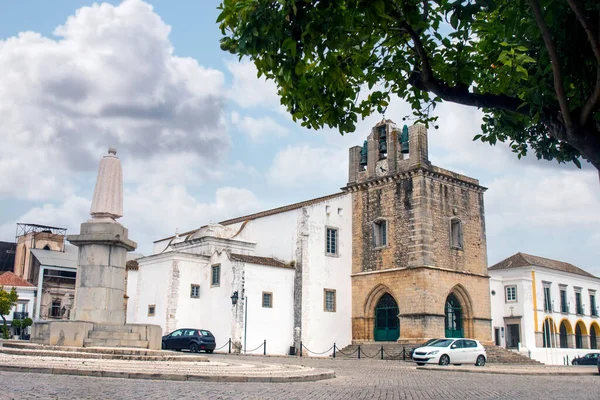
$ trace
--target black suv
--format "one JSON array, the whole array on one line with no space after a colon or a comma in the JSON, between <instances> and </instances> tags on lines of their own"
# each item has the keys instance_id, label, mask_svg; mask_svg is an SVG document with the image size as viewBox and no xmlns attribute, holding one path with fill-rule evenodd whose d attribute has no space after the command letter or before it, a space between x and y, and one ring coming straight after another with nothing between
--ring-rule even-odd
<instances>
[{"instance_id":1,"label":"black suv","mask_svg":"<svg viewBox=\"0 0 600 400\"><path fill-rule=\"evenodd\" d=\"M213 353L216 346L215 338L210 331L202 329L181 329L174 331L169 334L162 337L162 349L175 350L182 350L186 349L194 353L204 350L208 353Z\"/></svg>"}]
</instances>

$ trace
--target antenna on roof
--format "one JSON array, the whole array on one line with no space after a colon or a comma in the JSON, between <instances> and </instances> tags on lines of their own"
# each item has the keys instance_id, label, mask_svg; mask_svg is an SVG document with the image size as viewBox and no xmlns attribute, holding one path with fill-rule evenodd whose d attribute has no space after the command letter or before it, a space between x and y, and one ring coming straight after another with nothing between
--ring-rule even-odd
<instances>
[{"instance_id":1,"label":"antenna on roof","mask_svg":"<svg viewBox=\"0 0 600 400\"><path fill-rule=\"evenodd\" d=\"M179 230L180 229L176 228L175 233L175 237L178 238L179 236Z\"/></svg>"}]
</instances>

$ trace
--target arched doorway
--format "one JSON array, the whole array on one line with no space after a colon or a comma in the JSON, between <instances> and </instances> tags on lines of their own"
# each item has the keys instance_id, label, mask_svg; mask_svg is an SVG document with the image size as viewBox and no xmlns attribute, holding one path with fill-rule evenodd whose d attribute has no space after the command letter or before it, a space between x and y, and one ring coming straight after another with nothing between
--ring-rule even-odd
<instances>
[{"instance_id":1,"label":"arched doorway","mask_svg":"<svg viewBox=\"0 0 600 400\"><path fill-rule=\"evenodd\" d=\"M379 300L375 308L375 318L374 341L396 341L399 337L400 333L399 320L398 316L399 312L397 303L389 293L385 293Z\"/></svg>"},{"instance_id":2,"label":"arched doorway","mask_svg":"<svg viewBox=\"0 0 600 400\"><path fill-rule=\"evenodd\" d=\"M593 349L598 349L598 334L600 333L600 329L599 329L597 324L596 323L592 323L590 327L590 348Z\"/></svg>"},{"instance_id":3,"label":"arched doorway","mask_svg":"<svg viewBox=\"0 0 600 400\"><path fill-rule=\"evenodd\" d=\"M560 339L560 347L563 348L567 348L567 332L564 321L562 322L559 329Z\"/></svg>"},{"instance_id":4,"label":"arched doorway","mask_svg":"<svg viewBox=\"0 0 600 400\"><path fill-rule=\"evenodd\" d=\"M577 324L575 330L575 342L576 346L574 346L578 349L582 349L583 347L583 341L581 329L579 325L580 324Z\"/></svg>"},{"instance_id":5,"label":"arched doorway","mask_svg":"<svg viewBox=\"0 0 600 400\"><path fill-rule=\"evenodd\" d=\"M546 318L543 323L542 331L543 347L546 348L556 347L556 336L555 338L556 328L554 323L551 318Z\"/></svg>"},{"instance_id":6,"label":"arched doorway","mask_svg":"<svg viewBox=\"0 0 600 400\"><path fill-rule=\"evenodd\" d=\"M464 336L462 308L458 300L454 294L450 294L446 299L445 308L445 336L448 338L458 338Z\"/></svg>"}]
</instances>

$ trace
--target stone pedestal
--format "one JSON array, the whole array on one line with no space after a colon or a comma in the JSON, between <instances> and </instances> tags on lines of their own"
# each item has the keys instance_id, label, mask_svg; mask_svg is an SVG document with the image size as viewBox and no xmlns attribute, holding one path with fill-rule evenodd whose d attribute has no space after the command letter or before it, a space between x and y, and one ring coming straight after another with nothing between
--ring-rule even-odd
<instances>
[{"instance_id":1,"label":"stone pedestal","mask_svg":"<svg viewBox=\"0 0 600 400\"><path fill-rule=\"evenodd\" d=\"M71 320L110 324L125 324L125 313L123 302L125 292L126 260L127 251L132 251L137 247L136 243L128 239L128 230L118 223L114 222L94 222L82 223L80 235L70 235L66 238L74 245L79 247L78 266L74 304L71 313Z\"/></svg>"}]
</instances>

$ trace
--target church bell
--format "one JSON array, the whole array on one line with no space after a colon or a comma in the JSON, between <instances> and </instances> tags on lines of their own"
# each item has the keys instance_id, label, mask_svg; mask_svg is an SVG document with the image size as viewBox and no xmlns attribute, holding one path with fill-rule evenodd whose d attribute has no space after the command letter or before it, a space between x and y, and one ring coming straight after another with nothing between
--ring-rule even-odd
<instances>
[{"instance_id":1,"label":"church bell","mask_svg":"<svg viewBox=\"0 0 600 400\"><path fill-rule=\"evenodd\" d=\"M379 146L380 158L384 158L386 153L387 153L387 142L386 129L386 125L385 125L378 127L379 131Z\"/></svg>"},{"instance_id":2,"label":"church bell","mask_svg":"<svg viewBox=\"0 0 600 400\"><path fill-rule=\"evenodd\" d=\"M409 134L407 125L403 125L402 133L400 137L401 147L401 153L406 154L410 153L409 152Z\"/></svg>"},{"instance_id":3,"label":"church bell","mask_svg":"<svg viewBox=\"0 0 600 400\"><path fill-rule=\"evenodd\" d=\"M368 150L368 144L366 140L365 140L360 152L360 160L359 165L362 167L366 167L368 162L367 160Z\"/></svg>"}]
</instances>

